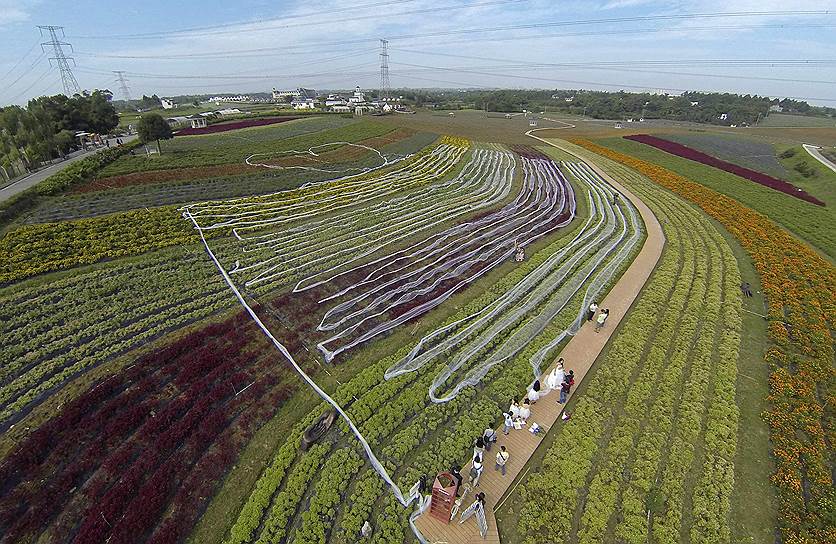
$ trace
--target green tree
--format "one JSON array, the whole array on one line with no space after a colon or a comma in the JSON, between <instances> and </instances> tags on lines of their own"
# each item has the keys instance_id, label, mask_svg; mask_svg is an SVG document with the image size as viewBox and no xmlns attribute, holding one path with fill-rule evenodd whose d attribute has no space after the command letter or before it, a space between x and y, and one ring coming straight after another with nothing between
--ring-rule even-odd
<instances>
[{"instance_id":1,"label":"green tree","mask_svg":"<svg viewBox=\"0 0 836 544\"><path fill-rule=\"evenodd\" d=\"M173 136L170 125L158 114L154 113L150 113L142 116L138 124L138 133L141 142L146 143L153 141L157 142L158 153L161 153L160 142L161 139L171 139Z\"/></svg>"},{"instance_id":2,"label":"green tree","mask_svg":"<svg viewBox=\"0 0 836 544\"><path fill-rule=\"evenodd\" d=\"M54 140L55 144L62 155L65 155L71 151L75 146L76 142L74 133L70 130L64 129L55 135Z\"/></svg>"}]
</instances>

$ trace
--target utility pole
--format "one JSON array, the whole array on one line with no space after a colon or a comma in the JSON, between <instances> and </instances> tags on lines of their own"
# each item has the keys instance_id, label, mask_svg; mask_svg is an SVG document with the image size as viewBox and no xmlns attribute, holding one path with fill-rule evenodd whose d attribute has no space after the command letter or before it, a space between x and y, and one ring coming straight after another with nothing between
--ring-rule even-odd
<instances>
[{"instance_id":1,"label":"utility pole","mask_svg":"<svg viewBox=\"0 0 836 544\"><path fill-rule=\"evenodd\" d=\"M38 27L43 38L45 31L49 34L50 41L41 43L42 50L46 51L45 46L50 46L53 56L49 57L50 65L54 60L59 70L62 81L63 87L67 96L71 96L76 93L80 92L80 87L70 68L69 61L72 61L75 67L75 62L73 57L67 57L63 50L64 45L72 51L72 44L59 40L57 33L60 31L62 37L64 36L63 27L59 26L43 25L39 25Z\"/></svg>"},{"instance_id":2,"label":"utility pole","mask_svg":"<svg viewBox=\"0 0 836 544\"><path fill-rule=\"evenodd\" d=\"M388 100L390 92L389 67L388 40L384 39L380 39L380 82L379 97L381 101Z\"/></svg>"},{"instance_id":3,"label":"utility pole","mask_svg":"<svg viewBox=\"0 0 836 544\"><path fill-rule=\"evenodd\" d=\"M117 74L117 78L123 98L126 102L130 102L132 100L129 88L123 71L114 70L113 73Z\"/></svg>"}]
</instances>

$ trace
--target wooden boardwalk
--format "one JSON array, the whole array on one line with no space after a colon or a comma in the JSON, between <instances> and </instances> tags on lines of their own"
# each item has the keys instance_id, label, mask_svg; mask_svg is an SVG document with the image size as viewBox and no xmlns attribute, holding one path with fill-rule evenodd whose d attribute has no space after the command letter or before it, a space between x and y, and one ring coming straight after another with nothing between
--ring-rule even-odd
<instances>
[{"instance_id":1,"label":"wooden boardwalk","mask_svg":"<svg viewBox=\"0 0 836 544\"><path fill-rule=\"evenodd\" d=\"M589 161L586 161L595 171L627 197L638 209L646 226L647 237L639 254L603 301L599 303L601 308L608 308L612 311L603 330L596 334L592 323L588 323L569 341L559 355L565 359L565 371L574 370L575 383L570 399L645 284L660 258L665 241L661 227L650 209L637 197ZM448 524L431 517L428 511L416 520L416 526L431 544L453 544L500 543L494 512L496 505L522 470L542 440L524 428L520 430L512 430L507 437L498 429L498 440L490 452L485 453L484 470L478 486L465 500L462 509L470 505L476 492L484 492L486 496L485 510L488 523L488 533L485 539L481 538L474 517L460 525L458 519ZM559 392L551 392L532 405L529 423L535 422L547 429L559 424L564 405L558 403ZM494 469L495 455L504 444L511 455L505 476ZM470 462L461 470L466 482L469 478ZM529 135L557 148L571 152L554 143L531 135L529 130ZM541 383L552 368L552 364L541 377ZM522 390L520 398L526 394Z\"/></svg>"}]
</instances>

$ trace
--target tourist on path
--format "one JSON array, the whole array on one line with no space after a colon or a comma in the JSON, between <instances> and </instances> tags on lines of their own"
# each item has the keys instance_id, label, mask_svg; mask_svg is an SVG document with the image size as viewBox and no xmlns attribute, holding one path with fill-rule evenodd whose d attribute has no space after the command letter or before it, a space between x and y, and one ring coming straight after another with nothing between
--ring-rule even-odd
<instances>
[{"instance_id":1,"label":"tourist on path","mask_svg":"<svg viewBox=\"0 0 836 544\"><path fill-rule=\"evenodd\" d=\"M458 497L461 491L463 478L461 474L460 469L458 465L453 465L451 468L450 473L457 482L457 487L456 494Z\"/></svg>"},{"instance_id":2,"label":"tourist on path","mask_svg":"<svg viewBox=\"0 0 836 544\"><path fill-rule=\"evenodd\" d=\"M476 439L473 452L474 457L478 456L479 457L483 456L486 449L484 441L481 436Z\"/></svg>"},{"instance_id":3,"label":"tourist on path","mask_svg":"<svg viewBox=\"0 0 836 544\"><path fill-rule=\"evenodd\" d=\"M472 467L470 473L472 487L476 487L480 484L478 483L483 471L483 465L481 456L475 456L473 462Z\"/></svg>"},{"instance_id":4,"label":"tourist on path","mask_svg":"<svg viewBox=\"0 0 836 544\"><path fill-rule=\"evenodd\" d=\"M598 309L598 306L594 301L589 305L587 313L587 321L592 321L593 318Z\"/></svg>"},{"instance_id":5,"label":"tourist on path","mask_svg":"<svg viewBox=\"0 0 836 544\"><path fill-rule=\"evenodd\" d=\"M599 332L604 325L608 317L609 313L609 309L604 309L598 316L596 321L595 332Z\"/></svg>"},{"instance_id":6,"label":"tourist on path","mask_svg":"<svg viewBox=\"0 0 836 544\"><path fill-rule=\"evenodd\" d=\"M506 451L506 446L502 445L499 452L497 453L496 458L495 470L501 470L502 477L506 475L506 465L510 457L510 453Z\"/></svg>"},{"instance_id":7,"label":"tourist on path","mask_svg":"<svg viewBox=\"0 0 836 544\"><path fill-rule=\"evenodd\" d=\"M482 436L486 451L490 451L493 443L497 442L497 436L496 432L493 428L487 427Z\"/></svg>"},{"instance_id":8,"label":"tourist on path","mask_svg":"<svg viewBox=\"0 0 836 544\"><path fill-rule=\"evenodd\" d=\"M541 386L539 380L535 380L531 388L528 392L528 397L531 403L531 404L535 404L540 397L540 392Z\"/></svg>"},{"instance_id":9,"label":"tourist on path","mask_svg":"<svg viewBox=\"0 0 836 544\"><path fill-rule=\"evenodd\" d=\"M525 398L519 412L519 417L524 424L531 415L529 399Z\"/></svg>"},{"instance_id":10,"label":"tourist on path","mask_svg":"<svg viewBox=\"0 0 836 544\"><path fill-rule=\"evenodd\" d=\"M570 393L571 389L571 383L565 380L561 387L560 398L558 402L562 404L566 402L567 398Z\"/></svg>"},{"instance_id":11,"label":"tourist on path","mask_svg":"<svg viewBox=\"0 0 836 544\"><path fill-rule=\"evenodd\" d=\"M513 418L509 412L503 412L504 419L503 434L508 435L513 424Z\"/></svg>"}]
</instances>

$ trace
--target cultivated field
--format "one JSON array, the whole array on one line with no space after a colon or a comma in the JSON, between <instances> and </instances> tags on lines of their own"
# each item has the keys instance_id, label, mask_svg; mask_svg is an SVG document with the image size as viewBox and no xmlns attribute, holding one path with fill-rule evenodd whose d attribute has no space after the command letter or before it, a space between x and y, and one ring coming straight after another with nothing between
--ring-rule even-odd
<instances>
[{"instance_id":1,"label":"cultivated field","mask_svg":"<svg viewBox=\"0 0 836 544\"><path fill-rule=\"evenodd\" d=\"M474 439L488 427L499 428L512 398L522 399L585 322L586 308L622 282L648 237L645 204L663 227L664 250L633 305L616 327L603 327L602 356L565 364L592 366L571 394L568 422L555 422L530 458L514 457L522 475L503 497L492 497L502 542L774 542L776 530L786 542L825 542L835 536L827 505L833 496L828 446L833 440L828 399L833 393L834 178L820 169L805 177L791 132L770 143L660 122L624 131L604 122L557 117L539 122L537 136L560 139L563 152L525 135L529 122L465 110L359 119L325 116L163 141L161 155L121 149L51 181L39 191L3 208L0 259L0 543L354 543L368 521L374 543L417 542L412 485L473 460ZM620 137L646 131L798 185L826 204L820 207L729 173ZM752 300L741 294L744 280L756 291ZM606 175L630 190L626 196ZM557 392L538 402L555 403Z\"/></svg>"}]
</instances>

